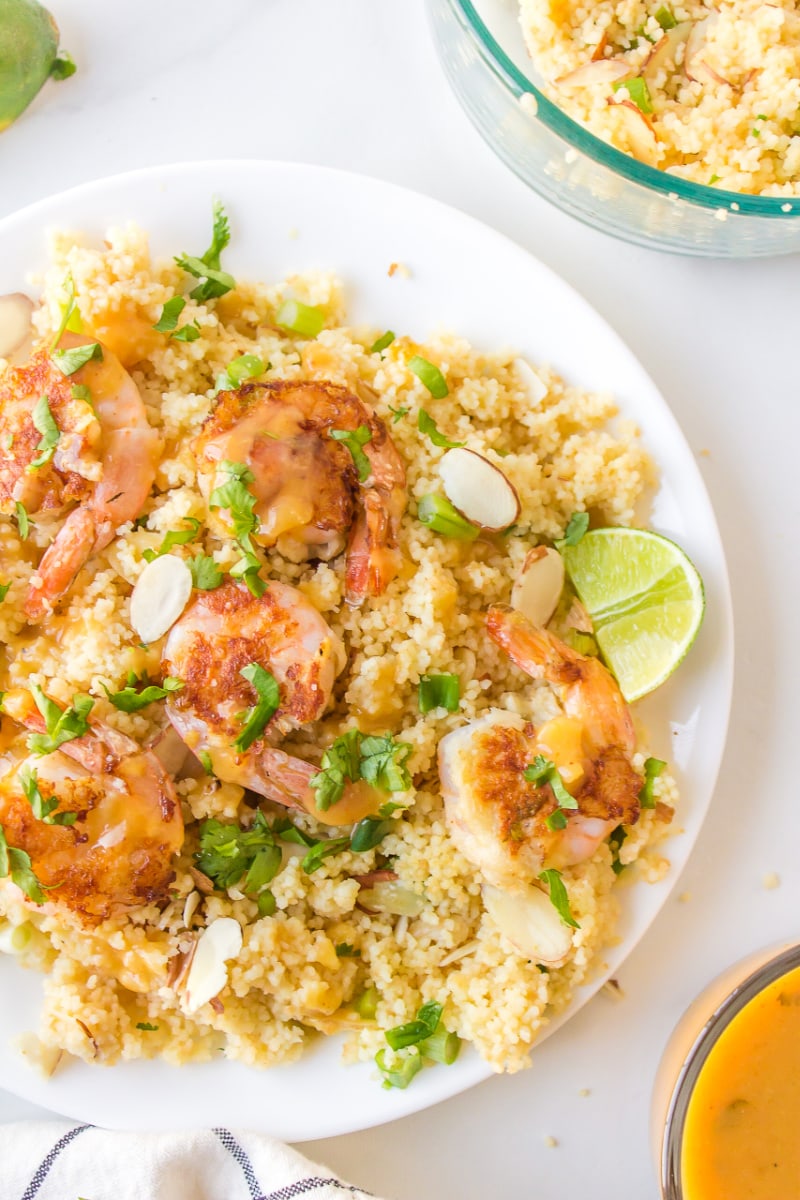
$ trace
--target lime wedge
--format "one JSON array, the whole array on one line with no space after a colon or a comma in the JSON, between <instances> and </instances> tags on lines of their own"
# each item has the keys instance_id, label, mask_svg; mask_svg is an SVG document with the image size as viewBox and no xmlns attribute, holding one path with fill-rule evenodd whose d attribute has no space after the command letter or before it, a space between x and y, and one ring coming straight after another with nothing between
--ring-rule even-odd
<instances>
[{"instance_id":1,"label":"lime wedge","mask_svg":"<svg viewBox=\"0 0 800 1200\"><path fill-rule=\"evenodd\" d=\"M657 688L673 673L691 647L702 622L705 604L702 580L690 560L673 541L652 532L629 528L605 528L588 531L575 546L561 545L566 571L595 628L595 636L605 662L615 676L626 700L631 702Z\"/></svg>"}]
</instances>

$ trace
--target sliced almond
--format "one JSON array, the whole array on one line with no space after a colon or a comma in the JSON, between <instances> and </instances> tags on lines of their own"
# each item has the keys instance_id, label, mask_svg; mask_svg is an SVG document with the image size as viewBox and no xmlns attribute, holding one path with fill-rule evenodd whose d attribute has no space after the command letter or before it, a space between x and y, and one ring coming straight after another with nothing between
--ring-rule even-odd
<instances>
[{"instance_id":1,"label":"sliced almond","mask_svg":"<svg viewBox=\"0 0 800 1200\"><path fill-rule=\"evenodd\" d=\"M227 984L228 978L227 962L239 955L243 944L242 931L238 921L229 917L220 917L211 922L206 928L198 940L186 982L183 1000L184 1012L191 1014L217 996Z\"/></svg>"},{"instance_id":2,"label":"sliced almond","mask_svg":"<svg viewBox=\"0 0 800 1200\"><path fill-rule=\"evenodd\" d=\"M175 555L166 554L156 558L145 567L133 590L130 603L130 615L131 625L144 644L155 642L167 632L184 611L192 590L192 577L188 565Z\"/></svg>"},{"instance_id":3,"label":"sliced almond","mask_svg":"<svg viewBox=\"0 0 800 1200\"><path fill-rule=\"evenodd\" d=\"M578 88L603 84L612 84L631 74L631 69L628 63L618 59L608 58L601 58L584 64L565 75L555 80L556 87L564 88L569 87Z\"/></svg>"},{"instance_id":4,"label":"sliced almond","mask_svg":"<svg viewBox=\"0 0 800 1200\"><path fill-rule=\"evenodd\" d=\"M649 86L653 84L662 71L669 73L677 69L677 60L680 48L685 44L693 28L693 22L685 21L679 23L668 30L664 34L653 46L641 68L641 74Z\"/></svg>"},{"instance_id":5,"label":"sliced almond","mask_svg":"<svg viewBox=\"0 0 800 1200\"><path fill-rule=\"evenodd\" d=\"M32 340L32 327L31 320L34 306L30 298L21 293L0 295L0 357L10 360L15 353L23 347L25 343Z\"/></svg>"},{"instance_id":6,"label":"sliced almond","mask_svg":"<svg viewBox=\"0 0 800 1200\"><path fill-rule=\"evenodd\" d=\"M658 142L651 124L646 115L630 100L625 99L616 101L609 101L610 110L615 116L618 128L618 136L630 153L639 160L651 165L657 165Z\"/></svg>"},{"instance_id":7,"label":"sliced almond","mask_svg":"<svg viewBox=\"0 0 800 1200\"><path fill-rule=\"evenodd\" d=\"M688 36L684 61L684 69L688 79L707 84L725 84L732 86L730 81L721 76L710 64L707 57L709 52L708 38L719 21L719 13L711 13L708 17L694 23Z\"/></svg>"},{"instance_id":8,"label":"sliced almond","mask_svg":"<svg viewBox=\"0 0 800 1200\"><path fill-rule=\"evenodd\" d=\"M403 917L415 917L420 915L426 905L423 898L400 881L377 881L372 887L360 889L357 900L359 906L369 911L386 913Z\"/></svg>"},{"instance_id":9,"label":"sliced almond","mask_svg":"<svg viewBox=\"0 0 800 1200\"><path fill-rule=\"evenodd\" d=\"M455 448L446 452L440 463L439 468L446 496L454 506L467 520L488 530L496 532L506 528L515 522L520 513L520 502L516 490L501 470L478 453L462 448Z\"/></svg>"},{"instance_id":10,"label":"sliced almond","mask_svg":"<svg viewBox=\"0 0 800 1200\"><path fill-rule=\"evenodd\" d=\"M517 885L513 891L502 890L490 884L483 884L483 899L485 908L500 930L523 955L535 962L551 967L556 967L564 964L572 945L572 931L562 920L544 891L529 885Z\"/></svg>"},{"instance_id":11,"label":"sliced almond","mask_svg":"<svg viewBox=\"0 0 800 1200\"><path fill-rule=\"evenodd\" d=\"M553 615L563 590L565 575L563 559L558 551L550 547L538 546L531 549L526 556L522 569L512 588L511 605L537 626L545 626Z\"/></svg>"},{"instance_id":12,"label":"sliced almond","mask_svg":"<svg viewBox=\"0 0 800 1200\"><path fill-rule=\"evenodd\" d=\"M522 358L516 358L513 364L517 373L522 380L533 408L537 408L548 393L548 389L546 385L530 365Z\"/></svg>"}]
</instances>

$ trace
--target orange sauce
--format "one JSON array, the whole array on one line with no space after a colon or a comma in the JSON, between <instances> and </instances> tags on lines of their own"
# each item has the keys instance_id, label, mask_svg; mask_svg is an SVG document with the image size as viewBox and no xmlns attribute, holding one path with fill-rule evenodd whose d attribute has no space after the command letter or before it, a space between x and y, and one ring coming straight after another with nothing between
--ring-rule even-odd
<instances>
[{"instance_id":1,"label":"orange sauce","mask_svg":"<svg viewBox=\"0 0 800 1200\"><path fill-rule=\"evenodd\" d=\"M800 1195L800 967L767 986L735 1016L719 1038L703 1066L689 1102L683 1136L682 1181L684 1200L796 1200Z\"/></svg>"}]
</instances>

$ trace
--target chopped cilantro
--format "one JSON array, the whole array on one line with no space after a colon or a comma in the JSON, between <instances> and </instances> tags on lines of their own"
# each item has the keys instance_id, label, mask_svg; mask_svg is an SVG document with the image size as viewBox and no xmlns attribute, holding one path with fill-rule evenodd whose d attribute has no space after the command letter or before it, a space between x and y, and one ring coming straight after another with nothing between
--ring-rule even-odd
<instances>
[{"instance_id":1,"label":"chopped cilantro","mask_svg":"<svg viewBox=\"0 0 800 1200\"><path fill-rule=\"evenodd\" d=\"M187 530L172 530L167 532L158 550L145 549L142 556L149 562L169 552L174 545L184 545L195 541L199 536L201 528L201 522L195 518L187 517L183 519L190 524L191 528Z\"/></svg>"},{"instance_id":2,"label":"chopped cilantro","mask_svg":"<svg viewBox=\"0 0 800 1200\"><path fill-rule=\"evenodd\" d=\"M110 702L119 710L130 713L139 711L152 703L165 698L169 695L181 690L184 686L183 681L167 675L163 681L163 686L148 685L139 691L132 683L119 692L113 693L106 688L104 689Z\"/></svg>"},{"instance_id":3,"label":"chopped cilantro","mask_svg":"<svg viewBox=\"0 0 800 1200\"><path fill-rule=\"evenodd\" d=\"M100 343L94 342L62 350L54 350L50 356L54 364L64 375L68 377L74 374L92 360L103 361L103 352Z\"/></svg>"},{"instance_id":4,"label":"chopped cilantro","mask_svg":"<svg viewBox=\"0 0 800 1200\"><path fill-rule=\"evenodd\" d=\"M308 852L301 861L301 867L306 874L312 874L320 867L325 859L348 848L350 844L350 838L346 836L331 839L318 841Z\"/></svg>"},{"instance_id":5,"label":"chopped cilantro","mask_svg":"<svg viewBox=\"0 0 800 1200\"><path fill-rule=\"evenodd\" d=\"M278 684L274 676L262 666L252 662L240 670L240 675L250 683L258 695L258 703L247 712L245 725L241 733L234 742L236 750L243 753L261 736L270 720L279 707L280 700Z\"/></svg>"},{"instance_id":6,"label":"chopped cilantro","mask_svg":"<svg viewBox=\"0 0 800 1200\"><path fill-rule=\"evenodd\" d=\"M194 588L198 590L213 590L220 586L225 576L213 557L201 553L189 559L187 564L191 573Z\"/></svg>"},{"instance_id":7,"label":"chopped cilantro","mask_svg":"<svg viewBox=\"0 0 800 1200\"><path fill-rule=\"evenodd\" d=\"M30 520L27 510L22 502L18 501L15 504L15 516L17 523L20 538L24 541L27 539L29 534Z\"/></svg>"},{"instance_id":8,"label":"chopped cilantro","mask_svg":"<svg viewBox=\"0 0 800 1200\"><path fill-rule=\"evenodd\" d=\"M158 332L169 333L176 329L179 318L186 304L185 298L178 296L174 296L164 304L159 321L151 327Z\"/></svg>"},{"instance_id":9,"label":"chopped cilantro","mask_svg":"<svg viewBox=\"0 0 800 1200\"><path fill-rule=\"evenodd\" d=\"M5 600L5 599L11 586L11 583L0 584L0 603Z\"/></svg>"},{"instance_id":10,"label":"chopped cilantro","mask_svg":"<svg viewBox=\"0 0 800 1200\"><path fill-rule=\"evenodd\" d=\"M197 756L207 776L214 776L213 762L210 754L204 750L200 750L196 752Z\"/></svg>"},{"instance_id":11,"label":"chopped cilantro","mask_svg":"<svg viewBox=\"0 0 800 1200\"><path fill-rule=\"evenodd\" d=\"M316 791L316 807L323 812L343 797L346 782L362 779L374 787L390 792L407 790L411 785L411 778L404 765L412 750L411 745L394 739L391 735L379 736L365 736L356 728L336 739L323 755L320 770L311 780L311 787Z\"/></svg>"},{"instance_id":12,"label":"chopped cilantro","mask_svg":"<svg viewBox=\"0 0 800 1200\"><path fill-rule=\"evenodd\" d=\"M449 389L445 378L440 369L421 356L413 356L408 363L409 368L420 380L434 398L441 399L449 395Z\"/></svg>"},{"instance_id":13,"label":"chopped cilantro","mask_svg":"<svg viewBox=\"0 0 800 1200\"><path fill-rule=\"evenodd\" d=\"M564 545L571 546L575 546L580 542L587 531L589 526L589 514L586 512L574 512L570 518L567 524L563 540Z\"/></svg>"},{"instance_id":14,"label":"chopped cilantro","mask_svg":"<svg viewBox=\"0 0 800 1200\"><path fill-rule=\"evenodd\" d=\"M24 765L20 770L18 776L24 794L30 803L34 816L46 824L68 826L74 824L77 818L77 814L73 812L55 812L59 804L59 799L53 795L46 801L42 795L38 782L38 774L36 770Z\"/></svg>"},{"instance_id":15,"label":"chopped cilantro","mask_svg":"<svg viewBox=\"0 0 800 1200\"><path fill-rule=\"evenodd\" d=\"M41 755L51 753L64 743L85 735L90 729L87 718L95 703L89 696L74 694L72 706L62 710L59 705L46 696L38 685L33 685L30 690L37 707L45 722L46 734L33 733L28 736L27 745L32 752Z\"/></svg>"},{"instance_id":16,"label":"chopped cilantro","mask_svg":"<svg viewBox=\"0 0 800 1200\"><path fill-rule=\"evenodd\" d=\"M328 433L331 438L344 444L350 452L358 475L359 482L365 483L372 473L372 466L368 457L361 448L372 440L372 433L367 425L361 425L354 431L338 429L329 429Z\"/></svg>"},{"instance_id":17,"label":"chopped cilantro","mask_svg":"<svg viewBox=\"0 0 800 1200\"><path fill-rule=\"evenodd\" d=\"M344 942L336 945L335 950L337 957L361 957L361 949L355 949L352 944Z\"/></svg>"},{"instance_id":18,"label":"chopped cilantro","mask_svg":"<svg viewBox=\"0 0 800 1200\"><path fill-rule=\"evenodd\" d=\"M200 827L200 849L195 856L198 869L222 891L237 885L248 895L260 896L274 878L281 866L281 852L263 813L258 810L250 827L246 829L234 824L226 824L214 819L205 820Z\"/></svg>"},{"instance_id":19,"label":"chopped cilantro","mask_svg":"<svg viewBox=\"0 0 800 1200\"><path fill-rule=\"evenodd\" d=\"M252 552L246 551L243 557L230 568L229 575L235 579L242 579L254 597L259 598L266 592L267 584L259 575L262 564L258 557Z\"/></svg>"},{"instance_id":20,"label":"chopped cilantro","mask_svg":"<svg viewBox=\"0 0 800 1200\"><path fill-rule=\"evenodd\" d=\"M251 535L259 529L259 522L255 512L256 499L246 487L246 483L255 480L252 472L243 464L223 460L220 464L220 469L229 475L228 481L212 490L209 500L209 508L229 509L234 536L246 552L253 553Z\"/></svg>"},{"instance_id":21,"label":"chopped cilantro","mask_svg":"<svg viewBox=\"0 0 800 1200\"><path fill-rule=\"evenodd\" d=\"M192 342L198 339L201 335L201 331L196 319L178 329L170 335L173 340L181 342Z\"/></svg>"},{"instance_id":22,"label":"chopped cilantro","mask_svg":"<svg viewBox=\"0 0 800 1200\"><path fill-rule=\"evenodd\" d=\"M13 883L30 899L38 905L44 904L45 900L44 892L33 871L30 857L25 851L9 846L2 825L0 825L0 878L10 877Z\"/></svg>"},{"instance_id":23,"label":"chopped cilantro","mask_svg":"<svg viewBox=\"0 0 800 1200\"><path fill-rule=\"evenodd\" d=\"M232 276L221 269L220 257L230 240L229 223L221 204L215 200L213 207L213 227L211 244L201 257L185 255L175 257L176 264L201 282L190 294L192 299L203 302L222 296L235 288L236 284Z\"/></svg>"},{"instance_id":24,"label":"chopped cilantro","mask_svg":"<svg viewBox=\"0 0 800 1200\"><path fill-rule=\"evenodd\" d=\"M538 877L548 885L550 900L564 923L573 928L579 929L580 926L571 914L568 895L560 871L551 868L541 872Z\"/></svg>"},{"instance_id":25,"label":"chopped cilantro","mask_svg":"<svg viewBox=\"0 0 800 1200\"><path fill-rule=\"evenodd\" d=\"M399 406L395 408L389 404L389 411L392 415L392 420L395 425L397 423L409 413L410 409L407 407Z\"/></svg>"},{"instance_id":26,"label":"chopped cilantro","mask_svg":"<svg viewBox=\"0 0 800 1200\"><path fill-rule=\"evenodd\" d=\"M36 447L39 455L27 466L27 471L32 471L45 464L52 458L54 451L60 440L61 434L52 414L47 395L42 395L34 407L32 413L32 420L35 428L42 436Z\"/></svg>"},{"instance_id":27,"label":"chopped cilantro","mask_svg":"<svg viewBox=\"0 0 800 1200\"><path fill-rule=\"evenodd\" d=\"M449 439L439 431L436 422L425 409L420 409L418 416L418 427L419 431L428 436L431 442L438 447L447 449L463 447L466 443L462 441L453 441Z\"/></svg>"},{"instance_id":28,"label":"chopped cilantro","mask_svg":"<svg viewBox=\"0 0 800 1200\"><path fill-rule=\"evenodd\" d=\"M159 1026L148 1022L140 1022L136 1024L136 1029L147 1032L154 1032L159 1030Z\"/></svg>"}]
</instances>

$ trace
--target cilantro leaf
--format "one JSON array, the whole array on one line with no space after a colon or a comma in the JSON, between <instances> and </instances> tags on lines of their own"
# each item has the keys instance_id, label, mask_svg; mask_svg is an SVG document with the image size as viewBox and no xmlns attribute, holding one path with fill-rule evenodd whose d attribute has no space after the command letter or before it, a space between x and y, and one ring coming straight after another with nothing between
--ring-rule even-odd
<instances>
[{"instance_id":1,"label":"cilantro leaf","mask_svg":"<svg viewBox=\"0 0 800 1200\"><path fill-rule=\"evenodd\" d=\"M74 279L70 271L65 278L64 282L64 286L67 296L66 302L62 308L61 321L50 346L51 350L54 350L76 312L75 288Z\"/></svg>"},{"instance_id":2,"label":"cilantro leaf","mask_svg":"<svg viewBox=\"0 0 800 1200\"><path fill-rule=\"evenodd\" d=\"M165 698L170 694L180 691L184 687L184 683L176 678L168 676L163 679L163 686L149 685L138 691L134 685L127 686L119 692L113 693L108 689L104 688L110 702L119 710L130 713L139 711L154 702Z\"/></svg>"},{"instance_id":3,"label":"cilantro leaf","mask_svg":"<svg viewBox=\"0 0 800 1200\"><path fill-rule=\"evenodd\" d=\"M264 814L258 810L250 827L246 829L234 824L227 824L214 819L205 820L200 827L200 849L195 856L198 869L222 891L237 885L246 893L256 895L262 892L275 876L280 868L282 855Z\"/></svg>"},{"instance_id":4,"label":"cilantro leaf","mask_svg":"<svg viewBox=\"0 0 800 1200\"><path fill-rule=\"evenodd\" d=\"M364 483L372 473L372 468L369 458L361 448L372 440L372 434L368 426L362 424L354 431L338 429L329 429L328 433L331 438L344 444L350 452L357 472L359 482Z\"/></svg>"},{"instance_id":5,"label":"cilantro leaf","mask_svg":"<svg viewBox=\"0 0 800 1200\"><path fill-rule=\"evenodd\" d=\"M348 848L350 843L349 837L344 836L331 839L318 841L301 861L301 867L306 874L314 873L322 864L325 859Z\"/></svg>"},{"instance_id":6,"label":"cilantro leaf","mask_svg":"<svg viewBox=\"0 0 800 1200\"><path fill-rule=\"evenodd\" d=\"M263 595L267 587L266 583L259 574L262 564L258 557L252 552L246 551L244 557L232 566L229 572L230 576L235 579L243 579L251 594L257 598Z\"/></svg>"},{"instance_id":7,"label":"cilantro leaf","mask_svg":"<svg viewBox=\"0 0 800 1200\"><path fill-rule=\"evenodd\" d=\"M190 524L191 528L187 530L171 530L167 532L158 550L143 550L143 557L149 562L169 552L174 545L184 545L195 541L199 536L201 528L201 522L195 518L187 517L183 519Z\"/></svg>"},{"instance_id":8,"label":"cilantro leaf","mask_svg":"<svg viewBox=\"0 0 800 1200\"><path fill-rule=\"evenodd\" d=\"M433 445L442 448L449 449L463 447L466 443L462 441L452 441L440 432L434 419L425 409L420 409L418 416L418 428L420 432L428 436Z\"/></svg>"},{"instance_id":9,"label":"cilantro leaf","mask_svg":"<svg viewBox=\"0 0 800 1200\"><path fill-rule=\"evenodd\" d=\"M556 810L545 818L545 823L550 830L559 830L566 827L566 819L563 810L574 810L578 808L577 800L569 793L564 784L559 771L553 762L539 753L534 759L533 763L528 765L522 773L526 781L534 783L538 786L549 785L558 806Z\"/></svg>"},{"instance_id":10,"label":"cilantro leaf","mask_svg":"<svg viewBox=\"0 0 800 1200\"><path fill-rule=\"evenodd\" d=\"M241 733L235 740L234 744L237 751L244 752L261 736L270 720L279 707L280 700L278 684L274 676L262 666L252 662L240 670L240 675L252 685L258 696L258 703L249 710L244 728Z\"/></svg>"},{"instance_id":11,"label":"cilantro leaf","mask_svg":"<svg viewBox=\"0 0 800 1200\"><path fill-rule=\"evenodd\" d=\"M316 807L321 811L325 811L342 797L346 780L355 781L360 778L360 748L362 736L359 730L353 729L337 738L322 756L320 771L310 780L310 785L316 793Z\"/></svg>"},{"instance_id":12,"label":"cilantro leaf","mask_svg":"<svg viewBox=\"0 0 800 1200\"><path fill-rule=\"evenodd\" d=\"M52 414L47 395L42 395L34 407L32 413L33 425L42 436L36 448L39 453L26 469L30 472L45 464L52 458L54 451L60 440L61 434Z\"/></svg>"},{"instance_id":13,"label":"cilantro leaf","mask_svg":"<svg viewBox=\"0 0 800 1200\"><path fill-rule=\"evenodd\" d=\"M179 318L186 304L185 298L178 296L174 296L164 304L160 317L157 323L152 326L155 331L167 333L176 329Z\"/></svg>"},{"instance_id":14,"label":"cilantro leaf","mask_svg":"<svg viewBox=\"0 0 800 1200\"><path fill-rule=\"evenodd\" d=\"M170 335L173 340L181 342L192 342L198 339L201 335L201 330L196 320L183 326Z\"/></svg>"},{"instance_id":15,"label":"cilantro leaf","mask_svg":"<svg viewBox=\"0 0 800 1200\"><path fill-rule=\"evenodd\" d=\"M213 489L209 498L209 507L213 509L229 509L234 536L246 552L253 553L251 535L259 529L259 522L255 512L256 499L245 484L254 480L254 476L246 465L222 460L219 468L230 476L227 482Z\"/></svg>"},{"instance_id":16,"label":"cilantro leaf","mask_svg":"<svg viewBox=\"0 0 800 1200\"><path fill-rule=\"evenodd\" d=\"M11 582L8 583L0 584L0 604L5 599L11 586Z\"/></svg>"},{"instance_id":17,"label":"cilantro leaf","mask_svg":"<svg viewBox=\"0 0 800 1200\"><path fill-rule=\"evenodd\" d=\"M372 786L390 792L407 790L411 785L411 777L404 764L412 752L413 747L408 743L397 741L390 735L364 737L360 747L361 759L361 777Z\"/></svg>"},{"instance_id":18,"label":"cilantro leaf","mask_svg":"<svg viewBox=\"0 0 800 1200\"><path fill-rule=\"evenodd\" d=\"M391 405L388 405L389 411L392 415L392 420L394 424L398 423L401 419L409 413L410 408L402 406L395 408Z\"/></svg>"},{"instance_id":19,"label":"cilantro leaf","mask_svg":"<svg viewBox=\"0 0 800 1200\"><path fill-rule=\"evenodd\" d=\"M151 1032L158 1031L159 1026L148 1022L138 1022L135 1029L147 1032Z\"/></svg>"},{"instance_id":20,"label":"cilantro leaf","mask_svg":"<svg viewBox=\"0 0 800 1200\"><path fill-rule=\"evenodd\" d=\"M222 296L235 288L236 284L232 276L221 269L221 254L230 241L229 221L220 202L214 201L212 239L210 246L201 257L185 255L175 257L175 261L181 268L201 281L197 287L190 293L191 298L202 302Z\"/></svg>"},{"instance_id":21,"label":"cilantro leaf","mask_svg":"<svg viewBox=\"0 0 800 1200\"><path fill-rule=\"evenodd\" d=\"M64 710L42 692L38 685L33 685L30 690L38 709L45 721L46 734L33 733L28 736L27 745L32 752L41 755L49 754L66 742L85 735L89 730L88 715L95 703L89 696L74 695L72 706Z\"/></svg>"},{"instance_id":22,"label":"cilantro leaf","mask_svg":"<svg viewBox=\"0 0 800 1200\"><path fill-rule=\"evenodd\" d=\"M62 350L54 350L51 355L51 360L64 376L71 376L92 360L103 361L103 352L100 343L94 342Z\"/></svg>"},{"instance_id":23,"label":"cilantro leaf","mask_svg":"<svg viewBox=\"0 0 800 1200\"><path fill-rule=\"evenodd\" d=\"M220 586L225 576L213 557L201 553L189 559L187 564L192 575L193 586L198 590L213 590Z\"/></svg>"},{"instance_id":24,"label":"cilantro leaf","mask_svg":"<svg viewBox=\"0 0 800 1200\"><path fill-rule=\"evenodd\" d=\"M55 795L45 800L39 787L37 770L24 766L20 770L18 776L23 792L30 804L35 817L47 824L56 825L73 825L77 818L77 814L73 812L56 812L60 801Z\"/></svg>"},{"instance_id":25,"label":"cilantro leaf","mask_svg":"<svg viewBox=\"0 0 800 1200\"><path fill-rule=\"evenodd\" d=\"M37 905L45 903L45 895L33 871L30 857L25 851L8 846L4 830L0 824L0 878L10 877L13 883L17 885L23 893Z\"/></svg>"},{"instance_id":26,"label":"cilantro leaf","mask_svg":"<svg viewBox=\"0 0 800 1200\"><path fill-rule=\"evenodd\" d=\"M572 928L579 929L580 926L571 914L568 896L560 871L551 868L541 872L538 877L547 884L551 902L556 909L563 922Z\"/></svg>"},{"instance_id":27,"label":"cilantro leaf","mask_svg":"<svg viewBox=\"0 0 800 1200\"><path fill-rule=\"evenodd\" d=\"M15 516L17 523L20 538L24 541L28 538L30 523L30 519L27 510L22 502L18 501L15 504Z\"/></svg>"},{"instance_id":28,"label":"cilantro leaf","mask_svg":"<svg viewBox=\"0 0 800 1200\"><path fill-rule=\"evenodd\" d=\"M566 527L563 544L567 546L573 546L579 543L588 529L589 525L589 514L586 512L574 512L571 517Z\"/></svg>"}]
</instances>

